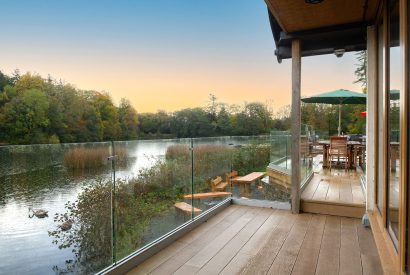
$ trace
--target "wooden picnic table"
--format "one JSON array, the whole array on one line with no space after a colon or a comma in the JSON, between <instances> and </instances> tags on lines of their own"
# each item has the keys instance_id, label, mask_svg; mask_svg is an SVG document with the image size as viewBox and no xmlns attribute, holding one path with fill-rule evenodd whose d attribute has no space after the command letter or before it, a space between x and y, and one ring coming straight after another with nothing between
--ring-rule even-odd
<instances>
[{"instance_id":1,"label":"wooden picnic table","mask_svg":"<svg viewBox=\"0 0 410 275\"><path fill-rule=\"evenodd\" d=\"M232 179L233 182L236 183L250 184L259 180L264 177L265 173L263 172L253 172L244 176L235 178L236 179Z\"/></svg>"},{"instance_id":2,"label":"wooden picnic table","mask_svg":"<svg viewBox=\"0 0 410 275\"><path fill-rule=\"evenodd\" d=\"M327 166L328 168L328 154L330 146L330 140L321 140L316 143L323 146L323 162L322 167L326 168ZM353 168L353 158L354 156L353 151L355 146L362 146L363 144L362 142L354 141L347 141L348 149L350 152L350 162L351 166L348 168Z\"/></svg>"}]
</instances>

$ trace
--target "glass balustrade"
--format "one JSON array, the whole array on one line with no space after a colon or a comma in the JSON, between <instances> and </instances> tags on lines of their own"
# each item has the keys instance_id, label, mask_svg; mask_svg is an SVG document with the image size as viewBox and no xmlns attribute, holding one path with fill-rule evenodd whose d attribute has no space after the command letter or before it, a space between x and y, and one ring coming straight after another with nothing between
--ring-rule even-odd
<instances>
[{"instance_id":1,"label":"glass balustrade","mask_svg":"<svg viewBox=\"0 0 410 275\"><path fill-rule=\"evenodd\" d=\"M191 139L147 140L48 145L0 146L0 249L0 269L6 273L30 274L75 273L94 273L119 263L130 254L141 251L165 235L196 219L201 214L230 198L289 201L289 194L287 189L272 179L269 168L273 162L285 169L290 162L290 134L280 136L195 138Z\"/></svg>"}]
</instances>

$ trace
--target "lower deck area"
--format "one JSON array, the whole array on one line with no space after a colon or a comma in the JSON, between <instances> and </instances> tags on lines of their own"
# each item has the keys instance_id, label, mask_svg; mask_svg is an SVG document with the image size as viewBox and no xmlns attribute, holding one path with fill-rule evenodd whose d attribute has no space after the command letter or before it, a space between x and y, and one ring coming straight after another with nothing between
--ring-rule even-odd
<instances>
[{"instance_id":1,"label":"lower deck area","mask_svg":"<svg viewBox=\"0 0 410 275\"><path fill-rule=\"evenodd\" d=\"M301 210L304 212L334 215L358 218L361 218L365 212L365 199L361 184L360 178L363 173L360 168L347 170L343 169L324 169L320 166L314 170L313 177L304 189L301 195Z\"/></svg>"},{"instance_id":2,"label":"lower deck area","mask_svg":"<svg viewBox=\"0 0 410 275\"><path fill-rule=\"evenodd\" d=\"M371 229L363 227L359 219L310 213L292 214L286 210L282 210L235 205L231 205L141 264L128 273L131 274L304 274L383 274L378 254Z\"/></svg>"}]
</instances>

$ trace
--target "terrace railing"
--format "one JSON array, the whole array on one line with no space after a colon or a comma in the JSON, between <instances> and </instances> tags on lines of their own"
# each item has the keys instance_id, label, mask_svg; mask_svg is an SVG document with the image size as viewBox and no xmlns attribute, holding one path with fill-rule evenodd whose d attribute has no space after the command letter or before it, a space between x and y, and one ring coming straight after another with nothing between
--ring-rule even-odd
<instances>
[{"instance_id":1,"label":"terrace railing","mask_svg":"<svg viewBox=\"0 0 410 275\"><path fill-rule=\"evenodd\" d=\"M160 240L193 223L206 213L225 204L233 198L290 201L288 196L278 196L277 191L264 176L257 176L253 182L234 181L238 177L255 172L262 174L266 169L273 154L271 136L252 137L229 137L134 141L22 146L0 146L0 219L2 223L0 230L0 247L13 247L13 249L4 249L0 256L0 269L6 273L61 273L65 272L94 273L120 265L132 256L138 256ZM41 217L39 210L47 211L47 216ZM22 260L27 264L21 265Z\"/></svg>"}]
</instances>

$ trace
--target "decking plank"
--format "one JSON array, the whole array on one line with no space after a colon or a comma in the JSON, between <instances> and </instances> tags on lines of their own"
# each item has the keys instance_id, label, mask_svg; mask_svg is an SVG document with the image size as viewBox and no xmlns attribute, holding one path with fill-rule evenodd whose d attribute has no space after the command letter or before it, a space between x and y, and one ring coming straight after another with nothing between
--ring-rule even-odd
<instances>
[{"instance_id":1,"label":"decking plank","mask_svg":"<svg viewBox=\"0 0 410 275\"><path fill-rule=\"evenodd\" d=\"M225 267L220 274L230 275L240 273L242 270L255 255L261 250L264 245L266 241L270 239L275 229L280 222L282 218L286 215L287 211L281 210L271 210L271 215L259 229L241 249L229 263Z\"/></svg>"},{"instance_id":2,"label":"decking plank","mask_svg":"<svg viewBox=\"0 0 410 275\"><path fill-rule=\"evenodd\" d=\"M306 234L308 228L312 218L312 214L299 214L296 219L296 221L282 247L270 268L267 274L283 275L287 275L291 274L293 267L295 263L302 244Z\"/></svg>"},{"instance_id":3,"label":"decking plank","mask_svg":"<svg viewBox=\"0 0 410 275\"><path fill-rule=\"evenodd\" d=\"M339 181L334 179L334 180L329 181L329 188L326 196L326 200L329 201L334 201L338 202L339 200L340 187L339 186Z\"/></svg>"},{"instance_id":4,"label":"decking plank","mask_svg":"<svg viewBox=\"0 0 410 275\"><path fill-rule=\"evenodd\" d=\"M360 250L359 243L356 226L356 219L348 218L341 218L341 236L340 259L340 266L339 275L349 275L362 274L362 268Z\"/></svg>"},{"instance_id":5,"label":"decking plank","mask_svg":"<svg viewBox=\"0 0 410 275\"><path fill-rule=\"evenodd\" d=\"M189 244L196 239L200 237L206 232L213 229L214 226L223 221L227 218L228 221L230 217L227 217L236 211L238 211L243 207L235 205L232 205L223 211L219 214L211 218L200 226L196 228L169 246L162 250L139 265L130 272L130 274L145 274L150 272L166 261L177 253Z\"/></svg>"},{"instance_id":6,"label":"decking plank","mask_svg":"<svg viewBox=\"0 0 410 275\"><path fill-rule=\"evenodd\" d=\"M261 209L247 225L234 237L230 241L209 261L203 266L197 274L217 274L221 272L224 268L232 259L250 238L254 235L267 219L272 211L269 209Z\"/></svg>"},{"instance_id":7,"label":"decking plank","mask_svg":"<svg viewBox=\"0 0 410 275\"><path fill-rule=\"evenodd\" d=\"M326 200L327 193L329 188L329 183L327 180L323 179L322 179L319 184L319 185L316 190L316 191L313 196L313 200Z\"/></svg>"},{"instance_id":8,"label":"decking plank","mask_svg":"<svg viewBox=\"0 0 410 275\"><path fill-rule=\"evenodd\" d=\"M351 183L352 193L352 197L353 203L365 203L365 199L363 194L362 189L360 185L357 185L353 183Z\"/></svg>"},{"instance_id":9,"label":"decking plank","mask_svg":"<svg viewBox=\"0 0 410 275\"><path fill-rule=\"evenodd\" d=\"M201 248L211 241L215 239L215 235L226 230L237 220L242 216L246 214L252 208L246 207L240 207L239 209L214 226L211 230L205 232L198 238L197 238L183 249L176 254L171 257L166 261L162 263L151 272L151 274L168 274L172 273L176 271L197 253L201 250Z\"/></svg>"},{"instance_id":10,"label":"decking plank","mask_svg":"<svg viewBox=\"0 0 410 275\"><path fill-rule=\"evenodd\" d=\"M304 199L312 199L314 194L315 193L317 188L319 185L321 178L322 177L318 175L314 175L312 179L308 184L302 193L301 198Z\"/></svg>"},{"instance_id":11,"label":"decking plank","mask_svg":"<svg viewBox=\"0 0 410 275\"><path fill-rule=\"evenodd\" d=\"M356 225L360 250L362 266L364 275L370 275L370 274L374 275L383 274L383 270L380 261L376 245L370 228L366 228L362 225L360 220L355 220Z\"/></svg>"},{"instance_id":12,"label":"decking plank","mask_svg":"<svg viewBox=\"0 0 410 275\"><path fill-rule=\"evenodd\" d=\"M341 202L343 202L352 203L353 201L352 189L351 187L350 180L341 179L339 185L339 198Z\"/></svg>"},{"instance_id":13,"label":"decking plank","mask_svg":"<svg viewBox=\"0 0 410 275\"><path fill-rule=\"evenodd\" d=\"M184 269L185 264L189 266L191 271L195 266L197 271L209 261L215 255L237 234L247 225L260 210L256 208L251 208L246 214L237 219L238 220L225 230L224 231L216 232L214 239L210 241L207 245L201 247L201 249L180 268ZM174 273L179 274L178 270Z\"/></svg>"},{"instance_id":14,"label":"decking plank","mask_svg":"<svg viewBox=\"0 0 410 275\"><path fill-rule=\"evenodd\" d=\"M326 219L326 217L322 215L313 215L310 225L303 242L302 246L300 250L294 267L292 271L292 275L306 275L315 274L316 270L317 262L320 250L323 235Z\"/></svg>"},{"instance_id":15,"label":"decking plank","mask_svg":"<svg viewBox=\"0 0 410 275\"><path fill-rule=\"evenodd\" d=\"M338 274L339 270L340 246L340 217L332 216L327 216L320 251L317 265L316 274L321 275L334 274Z\"/></svg>"},{"instance_id":16,"label":"decking plank","mask_svg":"<svg viewBox=\"0 0 410 275\"><path fill-rule=\"evenodd\" d=\"M251 259L246 267L242 271L243 274L266 274L269 270L280 250L295 222L297 216L290 213L285 213L283 218L275 229L271 235L269 239L266 240L265 244L261 250Z\"/></svg>"}]
</instances>

